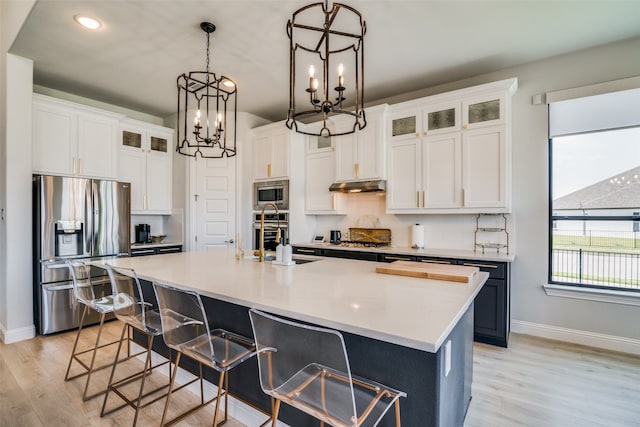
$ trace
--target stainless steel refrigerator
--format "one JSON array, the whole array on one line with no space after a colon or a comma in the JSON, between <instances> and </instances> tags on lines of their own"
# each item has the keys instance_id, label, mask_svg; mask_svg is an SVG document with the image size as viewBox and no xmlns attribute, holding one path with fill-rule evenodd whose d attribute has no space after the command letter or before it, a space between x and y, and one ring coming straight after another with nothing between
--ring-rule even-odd
<instances>
[{"instance_id":1,"label":"stainless steel refrigerator","mask_svg":"<svg viewBox=\"0 0 640 427\"><path fill-rule=\"evenodd\" d=\"M67 259L106 259L111 257L128 256L130 252L130 184L115 181L70 177L33 175L34 273L34 314L39 334L48 334L78 327L81 308L74 300L70 273L66 265ZM92 275L96 297L111 293L107 272L100 268L92 268ZM88 322L96 322L99 318L95 315Z\"/></svg>"}]
</instances>

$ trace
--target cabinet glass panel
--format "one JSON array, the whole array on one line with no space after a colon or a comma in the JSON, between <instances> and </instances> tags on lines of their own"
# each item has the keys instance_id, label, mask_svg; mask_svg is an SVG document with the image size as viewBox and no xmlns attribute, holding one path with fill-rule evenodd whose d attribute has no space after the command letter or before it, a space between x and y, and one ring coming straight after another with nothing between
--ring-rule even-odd
<instances>
[{"instance_id":1,"label":"cabinet glass panel","mask_svg":"<svg viewBox=\"0 0 640 427\"><path fill-rule=\"evenodd\" d=\"M443 129L447 128L454 127L456 123L455 108L454 108L444 110L431 112L428 113L428 130L432 131L433 130Z\"/></svg>"},{"instance_id":2,"label":"cabinet glass panel","mask_svg":"<svg viewBox=\"0 0 640 427\"><path fill-rule=\"evenodd\" d=\"M416 119L415 115L410 117L402 118L392 120L392 136L399 136L416 133Z\"/></svg>"},{"instance_id":3,"label":"cabinet glass panel","mask_svg":"<svg viewBox=\"0 0 640 427\"><path fill-rule=\"evenodd\" d=\"M152 136L150 139L150 149L153 151L163 152L166 153L167 151L167 140L162 138L154 137Z\"/></svg>"},{"instance_id":4,"label":"cabinet glass panel","mask_svg":"<svg viewBox=\"0 0 640 427\"><path fill-rule=\"evenodd\" d=\"M317 136L316 139L315 149L318 150L331 148L332 144L331 137L323 135L321 136Z\"/></svg>"},{"instance_id":5,"label":"cabinet glass panel","mask_svg":"<svg viewBox=\"0 0 640 427\"><path fill-rule=\"evenodd\" d=\"M500 120L500 99L496 99L492 100L474 104L470 104L468 108L468 124L477 123L495 120Z\"/></svg>"},{"instance_id":6,"label":"cabinet glass panel","mask_svg":"<svg viewBox=\"0 0 640 427\"><path fill-rule=\"evenodd\" d=\"M122 138L122 145L131 147L136 148L141 148L142 146L142 138L141 134L127 131L123 131Z\"/></svg>"}]
</instances>

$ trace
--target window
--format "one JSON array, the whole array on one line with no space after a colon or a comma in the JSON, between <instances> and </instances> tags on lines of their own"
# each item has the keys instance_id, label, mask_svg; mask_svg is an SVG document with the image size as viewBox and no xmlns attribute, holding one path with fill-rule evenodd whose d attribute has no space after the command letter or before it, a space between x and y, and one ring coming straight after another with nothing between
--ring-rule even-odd
<instances>
[{"instance_id":1,"label":"window","mask_svg":"<svg viewBox=\"0 0 640 427\"><path fill-rule=\"evenodd\" d=\"M638 108L640 104L640 90L630 90L588 97L549 104L550 201L549 220L549 283L621 290L640 291L640 119L627 117L627 108Z\"/></svg>"}]
</instances>

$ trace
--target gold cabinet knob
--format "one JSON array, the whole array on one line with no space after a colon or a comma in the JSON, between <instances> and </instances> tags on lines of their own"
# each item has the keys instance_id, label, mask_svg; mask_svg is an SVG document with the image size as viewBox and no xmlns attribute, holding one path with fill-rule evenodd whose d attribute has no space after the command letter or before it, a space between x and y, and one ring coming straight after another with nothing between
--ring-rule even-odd
<instances>
[{"instance_id":1,"label":"gold cabinet knob","mask_svg":"<svg viewBox=\"0 0 640 427\"><path fill-rule=\"evenodd\" d=\"M427 136L428 132L426 131L424 131L423 134L425 136Z\"/></svg>"},{"instance_id":2,"label":"gold cabinet knob","mask_svg":"<svg viewBox=\"0 0 640 427\"><path fill-rule=\"evenodd\" d=\"M420 133L418 132L416 132L415 136L418 137L420 136Z\"/></svg>"}]
</instances>

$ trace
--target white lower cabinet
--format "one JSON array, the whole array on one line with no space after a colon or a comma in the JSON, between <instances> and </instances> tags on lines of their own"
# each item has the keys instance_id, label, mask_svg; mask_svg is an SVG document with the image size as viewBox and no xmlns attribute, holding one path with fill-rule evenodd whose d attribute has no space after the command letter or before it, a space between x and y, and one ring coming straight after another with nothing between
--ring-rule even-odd
<instances>
[{"instance_id":1,"label":"white lower cabinet","mask_svg":"<svg viewBox=\"0 0 640 427\"><path fill-rule=\"evenodd\" d=\"M170 214L172 209L172 150L173 129L166 128L142 122L126 119L121 126L119 180L131 183L131 214Z\"/></svg>"},{"instance_id":2,"label":"white lower cabinet","mask_svg":"<svg viewBox=\"0 0 640 427\"><path fill-rule=\"evenodd\" d=\"M347 214L344 194L329 191L329 186L334 183L335 173L335 153L332 149L320 152L312 153L306 155L305 199L305 213L317 215L332 215Z\"/></svg>"},{"instance_id":3,"label":"white lower cabinet","mask_svg":"<svg viewBox=\"0 0 640 427\"><path fill-rule=\"evenodd\" d=\"M33 94L33 113L32 170L37 173L60 175L81 176L110 179L116 179L118 175L118 131L119 121L125 116L38 94Z\"/></svg>"}]
</instances>

